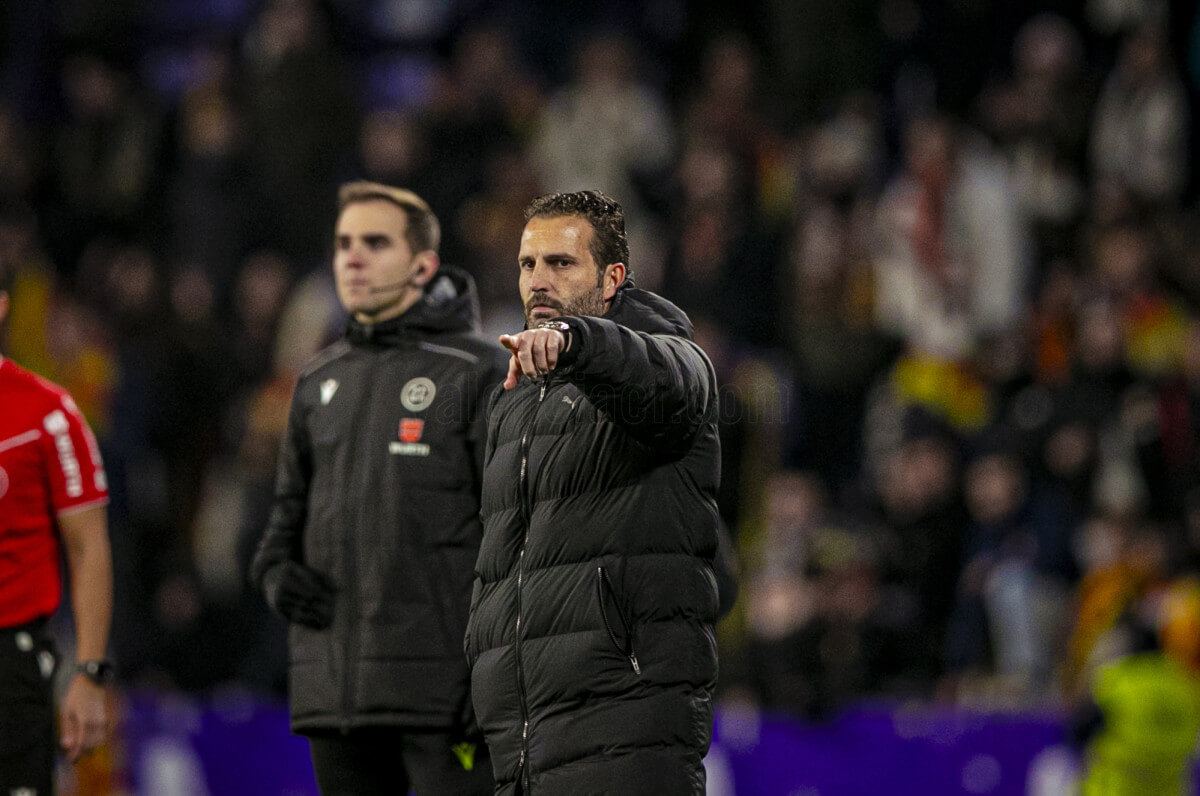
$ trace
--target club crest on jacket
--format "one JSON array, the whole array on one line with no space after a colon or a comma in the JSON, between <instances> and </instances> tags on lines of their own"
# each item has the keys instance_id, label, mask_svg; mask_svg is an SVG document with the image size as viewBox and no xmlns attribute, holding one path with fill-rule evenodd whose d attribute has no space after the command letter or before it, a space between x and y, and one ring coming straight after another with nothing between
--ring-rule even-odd
<instances>
[{"instance_id":1,"label":"club crest on jacket","mask_svg":"<svg viewBox=\"0 0 1200 796\"><path fill-rule=\"evenodd\" d=\"M426 377L419 377L409 380L402 389L401 398L402 407L411 412L423 411L432 404L437 392L436 386L432 380Z\"/></svg>"}]
</instances>

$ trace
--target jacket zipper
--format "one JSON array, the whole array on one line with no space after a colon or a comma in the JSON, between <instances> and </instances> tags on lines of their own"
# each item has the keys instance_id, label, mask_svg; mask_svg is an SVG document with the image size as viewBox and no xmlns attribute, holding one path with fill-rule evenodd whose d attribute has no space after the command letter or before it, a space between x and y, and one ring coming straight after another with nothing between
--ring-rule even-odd
<instances>
[{"instance_id":1,"label":"jacket zipper","mask_svg":"<svg viewBox=\"0 0 1200 796\"><path fill-rule=\"evenodd\" d=\"M521 440L521 458L519 484L524 521L524 536L518 556L518 569L516 599L516 624L515 647L518 693L522 719L522 732L519 764L522 787L522 794L528 794L530 785L527 762L528 754L528 737L529 717L521 651L521 634L522 604L521 593L523 582L523 560L528 540L532 509L529 488L528 460L531 434L535 426L538 413L547 391L548 377L544 377L539 390L538 400Z\"/></svg>"},{"instance_id":2,"label":"jacket zipper","mask_svg":"<svg viewBox=\"0 0 1200 796\"><path fill-rule=\"evenodd\" d=\"M618 605L617 614L623 626L623 632L626 640L624 646L619 642L608 617L605 607L605 589L613 596L616 605L616 595L605 567L597 566L597 590L601 615L610 640L616 649L630 661L632 669L636 675L641 676L641 670L633 646L632 633Z\"/></svg>"},{"instance_id":3,"label":"jacket zipper","mask_svg":"<svg viewBox=\"0 0 1200 796\"><path fill-rule=\"evenodd\" d=\"M352 722L351 717L354 701L355 670L357 666L356 644L357 638L357 570L356 551L351 534L344 532L343 544L346 578L341 594L347 595L347 629L344 645L345 657L341 730L344 735L350 732ZM375 382L373 376L378 364L376 355L372 357L367 368L367 376L364 380L356 416L362 418L364 410L369 413L372 395L371 387ZM354 528L361 528L367 501L357 494L355 498L358 508ZM361 445L361 436L373 427L369 417L358 425L360 436L358 450L369 450L371 442ZM365 479L356 477L355 484L365 483ZM359 456L355 458L360 463L368 458Z\"/></svg>"}]
</instances>

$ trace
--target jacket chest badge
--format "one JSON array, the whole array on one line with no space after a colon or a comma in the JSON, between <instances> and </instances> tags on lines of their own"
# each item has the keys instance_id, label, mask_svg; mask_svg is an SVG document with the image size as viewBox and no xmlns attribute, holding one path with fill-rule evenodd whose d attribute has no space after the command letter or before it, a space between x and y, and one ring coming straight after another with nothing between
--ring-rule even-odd
<instances>
[{"instance_id":1,"label":"jacket chest badge","mask_svg":"<svg viewBox=\"0 0 1200 796\"><path fill-rule=\"evenodd\" d=\"M401 390L401 402L404 408L411 412L419 412L424 410L432 404L437 392L435 383L427 377L418 377L408 381Z\"/></svg>"},{"instance_id":2,"label":"jacket chest badge","mask_svg":"<svg viewBox=\"0 0 1200 796\"><path fill-rule=\"evenodd\" d=\"M408 443L420 441L423 432L424 420L413 418L402 418L399 423L399 428L398 437L400 441Z\"/></svg>"},{"instance_id":3,"label":"jacket chest badge","mask_svg":"<svg viewBox=\"0 0 1200 796\"><path fill-rule=\"evenodd\" d=\"M392 441L389 445L389 453L398 455L421 456L428 456L430 452L430 445L420 443L424 428L424 420L416 418L401 418L399 422L398 441Z\"/></svg>"},{"instance_id":4,"label":"jacket chest badge","mask_svg":"<svg viewBox=\"0 0 1200 796\"><path fill-rule=\"evenodd\" d=\"M328 379L320 384L320 399L322 405L328 405L332 399L340 384L334 379Z\"/></svg>"}]
</instances>

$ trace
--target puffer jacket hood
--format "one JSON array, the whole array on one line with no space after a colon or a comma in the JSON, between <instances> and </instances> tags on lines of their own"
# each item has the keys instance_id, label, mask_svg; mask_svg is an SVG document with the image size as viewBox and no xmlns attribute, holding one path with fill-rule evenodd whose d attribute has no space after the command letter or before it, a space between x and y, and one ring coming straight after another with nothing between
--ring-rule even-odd
<instances>
[{"instance_id":1,"label":"puffer jacket hood","mask_svg":"<svg viewBox=\"0 0 1200 796\"><path fill-rule=\"evenodd\" d=\"M351 344L367 344L394 345L406 334L440 334L478 332L481 324L479 303L474 281L469 274L455 267L443 265L425 287L422 297L409 309L395 318L371 324L364 324L351 317L347 319L345 337Z\"/></svg>"},{"instance_id":2,"label":"puffer jacket hood","mask_svg":"<svg viewBox=\"0 0 1200 796\"><path fill-rule=\"evenodd\" d=\"M654 334L671 334L691 340L693 336L693 325L684 311L668 300L656 294L637 287L632 277L627 277L619 287L608 310L603 317L633 330Z\"/></svg>"}]
</instances>

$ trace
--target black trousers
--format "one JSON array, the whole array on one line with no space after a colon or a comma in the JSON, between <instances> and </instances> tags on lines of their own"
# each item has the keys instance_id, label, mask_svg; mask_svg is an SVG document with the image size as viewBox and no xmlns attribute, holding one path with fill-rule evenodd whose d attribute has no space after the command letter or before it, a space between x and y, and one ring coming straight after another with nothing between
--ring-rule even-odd
<instances>
[{"instance_id":1,"label":"black trousers","mask_svg":"<svg viewBox=\"0 0 1200 796\"><path fill-rule=\"evenodd\" d=\"M487 796L493 792L493 779L490 757L481 738L471 749L455 746L460 742L447 732L406 730L398 728L363 728L344 733L336 731L309 734L311 752L318 785L325 796L364 796L371 795L404 796L412 789L419 796Z\"/></svg>"},{"instance_id":2,"label":"black trousers","mask_svg":"<svg viewBox=\"0 0 1200 796\"><path fill-rule=\"evenodd\" d=\"M43 620L18 627L0 628L0 794L31 793L35 796L52 796L54 792L54 772L56 748L56 724L53 695L53 674L57 657Z\"/></svg>"}]
</instances>

